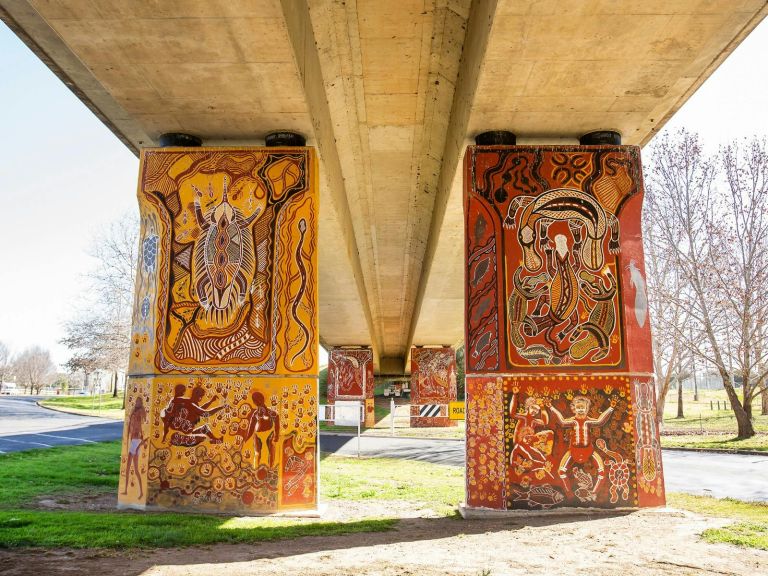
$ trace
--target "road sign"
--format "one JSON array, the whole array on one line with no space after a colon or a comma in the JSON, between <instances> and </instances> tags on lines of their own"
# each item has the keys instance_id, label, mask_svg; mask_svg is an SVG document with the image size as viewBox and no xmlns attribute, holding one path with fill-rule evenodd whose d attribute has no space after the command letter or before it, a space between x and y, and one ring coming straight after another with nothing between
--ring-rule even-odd
<instances>
[{"instance_id":1,"label":"road sign","mask_svg":"<svg viewBox=\"0 0 768 576\"><path fill-rule=\"evenodd\" d=\"M358 426L362 419L362 412L361 407L362 405L360 401L336 401L335 405L334 424L338 426Z\"/></svg>"},{"instance_id":2,"label":"road sign","mask_svg":"<svg viewBox=\"0 0 768 576\"><path fill-rule=\"evenodd\" d=\"M465 420L465 402L461 401L453 401L449 403L449 418L452 420Z\"/></svg>"}]
</instances>

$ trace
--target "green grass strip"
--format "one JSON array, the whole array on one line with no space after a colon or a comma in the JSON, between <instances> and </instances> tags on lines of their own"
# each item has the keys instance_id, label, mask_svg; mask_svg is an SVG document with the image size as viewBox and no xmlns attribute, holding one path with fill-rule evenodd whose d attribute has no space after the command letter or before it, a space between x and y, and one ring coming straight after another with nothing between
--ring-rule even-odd
<instances>
[{"instance_id":1,"label":"green grass strip","mask_svg":"<svg viewBox=\"0 0 768 576\"><path fill-rule=\"evenodd\" d=\"M679 447L688 448L714 449L727 450L746 450L753 451L768 452L768 435L764 434L760 434L748 439L738 439L734 437L727 436L705 435L665 435L661 436L662 447L667 448Z\"/></svg>"},{"instance_id":2,"label":"green grass strip","mask_svg":"<svg viewBox=\"0 0 768 576\"><path fill-rule=\"evenodd\" d=\"M114 548L187 546L227 542L255 542L315 535L331 535L391 530L398 519L368 519L346 522L323 522L291 519L254 517L236 518L214 515L157 513L56 511L24 509L44 497L60 502L96 495L117 493L120 459L120 442L109 442L78 446L33 450L0 455L0 548L20 546ZM353 500L420 497L429 501L428 486L434 482L440 469L454 470L442 467L407 486L407 475L427 471L431 465L413 462L404 466L395 461L373 461L331 457L324 459L322 481L324 498L343 498ZM364 473L370 473L384 490L365 485Z\"/></svg>"},{"instance_id":3,"label":"green grass strip","mask_svg":"<svg viewBox=\"0 0 768 576\"><path fill-rule=\"evenodd\" d=\"M738 520L764 522L768 522L768 502L749 502L728 498L714 498L710 496L698 496L680 493L667 493L667 504L671 507L684 509L701 514Z\"/></svg>"},{"instance_id":4,"label":"green grass strip","mask_svg":"<svg viewBox=\"0 0 768 576\"><path fill-rule=\"evenodd\" d=\"M117 490L120 467L120 442L107 442L73 447L60 447L11 453L0 455L0 509L24 504L42 496L61 496L69 493L88 494L106 493Z\"/></svg>"},{"instance_id":5,"label":"green grass strip","mask_svg":"<svg viewBox=\"0 0 768 576\"><path fill-rule=\"evenodd\" d=\"M764 550L768 550L768 522L758 523L740 522L723 528L715 529L708 529L702 533L702 537L705 541L713 543L726 543L744 547L754 548Z\"/></svg>"},{"instance_id":6,"label":"green grass strip","mask_svg":"<svg viewBox=\"0 0 768 576\"><path fill-rule=\"evenodd\" d=\"M40 403L44 406L63 407L73 409L92 411L112 409L122 409L123 405L122 393L114 398L111 393L95 397L91 396L65 396L48 398Z\"/></svg>"},{"instance_id":7,"label":"green grass strip","mask_svg":"<svg viewBox=\"0 0 768 576\"><path fill-rule=\"evenodd\" d=\"M417 461L386 459L364 459L337 457L327 457L321 461L321 494L323 498L353 500L393 500L425 503L436 512L451 516L455 514L457 504L464 499L464 470L459 467L441 465Z\"/></svg>"},{"instance_id":8,"label":"green grass strip","mask_svg":"<svg viewBox=\"0 0 768 576\"><path fill-rule=\"evenodd\" d=\"M729 498L719 499L707 496L696 496L678 493L670 493L667 497L669 506L686 509L701 514L738 520L739 522L724 527L705 530L701 535L704 540L711 543L726 543L746 547L768 550L768 503L760 502L746 502Z\"/></svg>"},{"instance_id":9,"label":"green grass strip","mask_svg":"<svg viewBox=\"0 0 768 576\"><path fill-rule=\"evenodd\" d=\"M267 518L228 518L219 516L155 513L101 513L15 510L0 512L0 548L27 547L118 548L169 547L224 543L251 543L311 536L326 536L391 530L397 523L397 519L370 519L348 522L313 522Z\"/></svg>"}]
</instances>

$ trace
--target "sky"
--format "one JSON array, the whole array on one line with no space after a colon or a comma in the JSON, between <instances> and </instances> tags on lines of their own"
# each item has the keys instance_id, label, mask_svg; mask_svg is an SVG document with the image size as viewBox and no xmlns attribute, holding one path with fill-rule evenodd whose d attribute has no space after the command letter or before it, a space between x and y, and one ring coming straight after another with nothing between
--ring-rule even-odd
<instances>
[{"instance_id":1,"label":"sky","mask_svg":"<svg viewBox=\"0 0 768 576\"><path fill-rule=\"evenodd\" d=\"M95 264L88 254L94 236L125 213L138 210L135 195L139 160L124 146L4 24L0 23L0 105L3 133L0 139L0 337L15 353L35 344L50 349L55 363L62 364L70 357L67 349L58 343L63 335L63 323L74 315L84 298L85 275ZM768 51L768 21L761 23L665 126L664 131L683 127L698 131L710 150L735 138L767 135L768 126L768 75L761 74ZM327 356L321 352L321 364Z\"/></svg>"},{"instance_id":2,"label":"sky","mask_svg":"<svg viewBox=\"0 0 768 576\"><path fill-rule=\"evenodd\" d=\"M734 139L756 136L765 137L768 133L768 77L765 73L765 64L768 53L768 19L766 19L747 37L668 122L662 131L676 130L683 127L700 134L707 150L711 152Z\"/></svg>"}]
</instances>

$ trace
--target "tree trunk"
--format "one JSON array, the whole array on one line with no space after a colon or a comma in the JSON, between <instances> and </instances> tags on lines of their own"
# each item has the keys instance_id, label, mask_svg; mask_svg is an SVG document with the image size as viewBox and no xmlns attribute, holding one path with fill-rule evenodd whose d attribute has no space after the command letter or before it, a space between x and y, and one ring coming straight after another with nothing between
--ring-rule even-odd
<instances>
[{"instance_id":1,"label":"tree trunk","mask_svg":"<svg viewBox=\"0 0 768 576\"><path fill-rule=\"evenodd\" d=\"M662 381L661 385L658 391L656 406L656 419L660 431L663 426L664 411L666 399L668 393L671 385L671 378L668 374Z\"/></svg>"},{"instance_id":2,"label":"tree trunk","mask_svg":"<svg viewBox=\"0 0 768 576\"><path fill-rule=\"evenodd\" d=\"M118 394L118 378L117 371L116 371L114 372L113 373L113 392L112 396L113 398L117 398Z\"/></svg>"},{"instance_id":3,"label":"tree trunk","mask_svg":"<svg viewBox=\"0 0 768 576\"><path fill-rule=\"evenodd\" d=\"M682 381L678 381L678 387L677 410L677 414L676 419L684 419L683 402L683 390Z\"/></svg>"},{"instance_id":4,"label":"tree trunk","mask_svg":"<svg viewBox=\"0 0 768 576\"><path fill-rule=\"evenodd\" d=\"M761 402L762 406L761 411L761 415L768 415L768 385L763 390L761 394L761 398L762 398Z\"/></svg>"},{"instance_id":5,"label":"tree trunk","mask_svg":"<svg viewBox=\"0 0 768 576\"><path fill-rule=\"evenodd\" d=\"M733 411L737 421L738 432L737 437L740 439L746 439L754 436L755 432L751 416L751 406L747 409L742 405L734 388L728 379L724 378L724 386Z\"/></svg>"},{"instance_id":6,"label":"tree trunk","mask_svg":"<svg viewBox=\"0 0 768 576\"><path fill-rule=\"evenodd\" d=\"M663 425L663 420L665 404L665 397L661 396L657 399L656 412L656 419L660 431Z\"/></svg>"}]
</instances>

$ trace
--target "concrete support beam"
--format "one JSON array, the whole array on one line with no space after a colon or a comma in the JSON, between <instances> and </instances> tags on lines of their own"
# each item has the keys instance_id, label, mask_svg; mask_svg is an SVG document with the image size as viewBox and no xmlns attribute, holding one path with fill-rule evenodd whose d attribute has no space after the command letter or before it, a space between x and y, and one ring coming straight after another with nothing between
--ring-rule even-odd
<instances>
[{"instance_id":1,"label":"concrete support beam","mask_svg":"<svg viewBox=\"0 0 768 576\"><path fill-rule=\"evenodd\" d=\"M353 225L331 117L308 3L283 0L282 7L288 32L311 115L314 133L323 164L327 188L338 222L345 250L343 254L334 254L326 253L329 258L347 258L351 267L360 304L373 346L374 354L378 364L379 352L382 348L381 332L374 325L369 302L369 292L360 262L358 244ZM343 343L337 335L332 341L337 344ZM332 271L333 265L329 262L324 268ZM329 314L328 321L334 321Z\"/></svg>"},{"instance_id":2,"label":"concrete support beam","mask_svg":"<svg viewBox=\"0 0 768 576\"><path fill-rule=\"evenodd\" d=\"M374 378L373 351L368 347L333 347L329 351L327 391L327 399L329 404L335 404L336 400L347 401L360 401L364 406L365 413L364 420L364 426L369 427L375 426L374 394L375 384Z\"/></svg>"},{"instance_id":3,"label":"concrete support beam","mask_svg":"<svg viewBox=\"0 0 768 576\"><path fill-rule=\"evenodd\" d=\"M457 386L456 375L457 371L455 351L450 347L442 346L438 347L418 347L411 350L411 381L410 385L411 409L411 427L449 427L456 426L457 422L449 418L449 403L457 399Z\"/></svg>"},{"instance_id":4,"label":"concrete support beam","mask_svg":"<svg viewBox=\"0 0 768 576\"><path fill-rule=\"evenodd\" d=\"M134 153L170 132L196 134L208 145L262 145L266 134L279 129L298 132L319 149L321 165L320 298L321 341L328 346L371 344L377 369L400 374L408 371L411 346L434 343L459 344L463 322L462 203L459 157L478 132L509 129L518 135L517 144L574 144L580 135L596 129L617 130L627 145L647 142L768 12L765 0L704 1L700 0L595 1L521 0L242 0L201 2L0 0L0 17Z\"/></svg>"},{"instance_id":5,"label":"concrete support beam","mask_svg":"<svg viewBox=\"0 0 768 576\"><path fill-rule=\"evenodd\" d=\"M471 146L465 157L466 366L467 480L467 506L476 508L543 510L558 507L630 508L665 505L659 436L655 421L654 376L640 225L643 190L639 147L592 145L587 146Z\"/></svg>"},{"instance_id":6,"label":"concrete support beam","mask_svg":"<svg viewBox=\"0 0 768 576\"><path fill-rule=\"evenodd\" d=\"M169 147L142 150L138 193L141 218L140 247L133 315L121 473L118 502L121 507L254 514L317 509L318 448L317 421L319 363L317 265L318 235L318 162L313 149L302 147L235 148Z\"/></svg>"}]
</instances>

